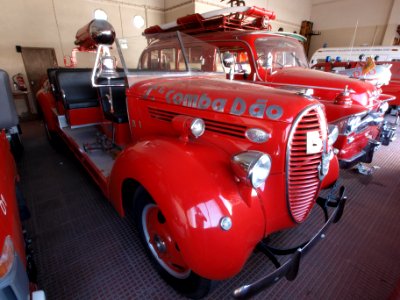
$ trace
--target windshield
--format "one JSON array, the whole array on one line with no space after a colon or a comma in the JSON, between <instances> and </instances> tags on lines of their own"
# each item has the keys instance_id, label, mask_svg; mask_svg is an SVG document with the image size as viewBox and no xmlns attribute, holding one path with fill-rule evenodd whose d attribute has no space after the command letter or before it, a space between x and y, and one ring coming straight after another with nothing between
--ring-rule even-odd
<instances>
[{"instance_id":1,"label":"windshield","mask_svg":"<svg viewBox=\"0 0 400 300\"><path fill-rule=\"evenodd\" d=\"M129 74L147 72L181 73L190 73L190 75L199 72L223 72L223 68L217 47L211 45L192 37L179 32L166 33L143 37L123 38L118 40L119 48L125 62L125 69Z\"/></svg>"},{"instance_id":2,"label":"windshield","mask_svg":"<svg viewBox=\"0 0 400 300\"><path fill-rule=\"evenodd\" d=\"M308 66L307 60L305 55L303 46L297 41L282 37L268 37L264 38L260 38L256 39L255 44L257 55L257 62L259 66L265 69L279 69L287 67L303 67L307 68Z\"/></svg>"}]
</instances>

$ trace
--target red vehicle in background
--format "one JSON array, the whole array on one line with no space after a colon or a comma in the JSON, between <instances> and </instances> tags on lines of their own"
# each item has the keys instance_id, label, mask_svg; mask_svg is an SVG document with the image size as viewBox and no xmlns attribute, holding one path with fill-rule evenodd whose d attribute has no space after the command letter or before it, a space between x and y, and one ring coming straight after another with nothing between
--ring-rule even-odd
<instances>
[{"instance_id":1,"label":"red vehicle in background","mask_svg":"<svg viewBox=\"0 0 400 300\"><path fill-rule=\"evenodd\" d=\"M145 34L154 34L179 30L218 47L223 54L225 70L228 78L293 91L312 99L317 99L325 106L328 123L339 127L339 136L334 146L338 151L338 157L342 168L349 168L360 162L371 162L375 150L394 133L395 129L390 126L385 126L384 119L384 113L388 106L387 101L392 100L393 96L384 95L372 84L333 74L323 73L309 68L302 46L297 39L284 34L268 32L268 21L275 18L274 13L261 8L240 6L235 8L224 9L204 14L193 14L178 19L174 22L158 26L153 26L145 30ZM139 66L145 69L150 67L146 63L147 57L154 54L144 52ZM164 55L164 61L168 59L168 55ZM162 51L162 45L159 45L159 51Z\"/></svg>"},{"instance_id":2,"label":"red vehicle in background","mask_svg":"<svg viewBox=\"0 0 400 300\"><path fill-rule=\"evenodd\" d=\"M28 299L37 300L44 300L45 298L43 291L35 291L36 287L30 281L34 280L33 262L31 261L31 257L27 260L26 253L30 252L26 245L22 232L19 210L19 206L17 202L17 189L16 184L18 177L13 157L10 151L10 145L8 141L4 129L0 133L0 225L0 299L13 299L24 300ZM28 274L31 275L28 279Z\"/></svg>"},{"instance_id":3,"label":"red vehicle in background","mask_svg":"<svg viewBox=\"0 0 400 300\"><path fill-rule=\"evenodd\" d=\"M363 61L363 55L360 55L360 61L341 61L340 57L333 59L328 58L326 62L319 62L312 65L313 69L344 75L349 77L371 82L378 85L381 89L383 93L389 94L395 96L395 99L389 102L393 112L397 117L400 109L400 61L373 61L373 57L368 57L367 61ZM385 73L384 67L389 67L391 75L388 79ZM382 82L379 81L382 77L384 78Z\"/></svg>"},{"instance_id":4,"label":"red vehicle in background","mask_svg":"<svg viewBox=\"0 0 400 300\"><path fill-rule=\"evenodd\" d=\"M34 265L31 252L26 234L23 236L20 218L25 219L29 217L29 212L25 205L25 202L21 191L18 185L19 180L13 155L19 156L23 148L19 137L18 118L16 112L14 100L12 96L8 74L4 70L0 70L0 179L0 299L13 299L24 300L28 299L41 300L45 299L43 291L33 291L37 288L32 282L36 277Z\"/></svg>"},{"instance_id":5,"label":"red vehicle in background","mask_svg":"<svg viewBox=\"0 0 400 300\"><path fill-rule=\"evenodd\" d=\"M280 90L238 82L226 81L225 74L213 72L222 68L216 48L192 37L179 33L158 36L153 42L168 41L175 59L173 70L134 70L129 67L138 61L131 60L139 42L131 39L114 40L116 34L108 21L94 20L77 32L77 44L89 49L98 48L94 69L49 69L49 85L41 90L37 96L50 138L57 136L71 149L121 216L131 212L145 248L161 276L179 292L193 298L201 298L207 294L212 280L221 280L237 275L257 245L269 256L270 250L265 239L272 233L304 223L317 201L325 212L326 222L309 241L292 250L289 260L258 282L245 285L234 292L235 297L250 296L271 285L284 276L292 281L296 276L301 258L323 235L330 223L339 221L344 209L344 189L340 188L338 196L329 200L318 197L322 181L329 177L335 132L328 130L323 106L314 99ZM121 69L116 68L115 46L121 63ZM329 218L327 207L336 207ZM156 63L149 57L148 64Z\"/></svg>"}]
</instances>

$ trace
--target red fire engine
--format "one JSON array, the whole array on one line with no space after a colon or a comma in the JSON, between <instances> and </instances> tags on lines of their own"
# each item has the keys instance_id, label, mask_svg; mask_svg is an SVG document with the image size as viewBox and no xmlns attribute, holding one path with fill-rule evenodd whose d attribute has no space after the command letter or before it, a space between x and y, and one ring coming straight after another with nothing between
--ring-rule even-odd
<instances>
[{"instance_id":1,"label":"red fire engine","mask_svg":"<svg viewBox=\"0 0 400 300\"><path fill-rule=\"evenodd\" d=\"M332 163L333 175L329 171L333 153L332 145L335 141L335 128L328 129L323 106L316 100L304 95L262 86L226 80L222 68L216 48L197 39L178 32L159 36L159 41L167 40L171 48L161 53L149 53L147 65L164 65L164 70L134 70L129 66L139 41L127 39L114 40L115 32L107 21L94 20L77 32L77 43L90 49L94 44L98 50L94 69L49 69L49 85L43 87L37 96L51 141L60 136L86 169L121 216L132 213L142 241L161 276L178 291L190 297L198 298L207 294L212 280L226 279L238 273L257 245L267 254L272 254L265 239L272 233L304 223L317 201L325 212L326 222L311 240L292 250L290 260L259 281L245 285L234 292L235 297L249 296L271 285L284 276L292 281L296 276L301 257L322 237L330 223L339 221L343 212L345 200L343 187L336 191L339 195L328 200L318 197L322 181L335 181L338 172ZM329 218L327 207L335 207ZM118 52L118 62L112 52Z\"/></svg>"},{"instance_id":2,"label":"red fire engine","mask_svg":"<svg viewBox=\"0 0 400 300\"><path fill-rule=\"evenodd\" d=\"M154 34L165 32L181 31L218 47L224 58L224 65L228 78L300 92L310 98L317 99L325 105L328 122L333 125L337 125L339 129L339 136L334 146L338 151L338 157L342 168L349 168L360 162L371 162L375 150L380 146L382 141L389 141L388 137L394 134L395 128L384 123L383 115L388 106L387 102L395 97L382 94L376 87L371 84L333 74L326 74L309 69L302 45L296 38L292 38L286 34L268 32L268 21L275 18L274 13L261 8L240 6L235 8L224 9L204 14L194 14L179 18L174 22L162 25L153 26L145 30L145 34ZM153 49L157 48L161 51L163 45L153 45ZM147 54L145 51L141 64L145 63Z\"/></svg>"},{"instance_id":3,"label":"red fire engine","mask_svg":"<svg viewBox=\"0 0 400 300\"><path fill-rule=\"evenodd\" d=\"M22 194L18 185L19 181L13 154L18 157L23 149L19 134L18 118L10 86L9 76L4 70L0 70L0 182L0 299L23 299L44 300L45 298L43 291L35 291L35 285L31 282L36 280L35 270L31 252L28 243L24 242L29 240L25 234L23 237L20 217L28 218L29 213L23 200Z\"/></svg>"},{"instance_id":4,"label":"red fire engine","mask_svg":"<svg viewBox=\"0 0 400 300\"><path fill-rule=\"evenodd\" d=\"M371 63L371 67L368 69L368 62L360 60L361 61L342 61L339 56L337 59L332 59L328 58L328 60L324 62L319 62L311 66L313 69L345 75L349 77L355 78L367 81L377 82L383 93L391 94L397 98L388 103L394 108L397 115L400 108L400 61L376 61ZM392 76L385 76L385 71L390 73ZM383 76L382 84L379 82ZM372 61L372 57L368 58Z\"/></svg>"}]
</instances>

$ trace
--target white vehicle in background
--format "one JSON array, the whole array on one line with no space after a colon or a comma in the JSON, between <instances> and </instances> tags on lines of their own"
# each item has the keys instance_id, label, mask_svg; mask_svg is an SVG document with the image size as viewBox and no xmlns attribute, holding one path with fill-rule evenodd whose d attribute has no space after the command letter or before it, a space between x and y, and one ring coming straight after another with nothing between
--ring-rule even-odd
<instances>
[{"instance_id":1,"label":"white vehicle in background","mask_svg":"<svg viewBox=\"0 0 400 300\"><path fill-rule=\"evenodd\" d=\"M386 61L384 62L400 60L400 46L367 46L365 47L333 47L321 48L316 51L312 56L310 60L310 64L311 66L315 64L325 62L329 59L329 60L350 61L358 61L360 60L365 61L367 57L372 57L376 61Z\"/></svg>"}]
</instances>

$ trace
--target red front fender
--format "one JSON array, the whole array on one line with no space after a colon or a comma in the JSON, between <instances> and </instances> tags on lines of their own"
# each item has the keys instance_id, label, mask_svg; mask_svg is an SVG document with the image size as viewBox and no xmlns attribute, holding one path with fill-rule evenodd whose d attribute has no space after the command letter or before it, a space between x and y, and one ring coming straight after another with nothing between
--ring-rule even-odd
<instances>
[{"instance_id":1,"label":"red front fender","mask_svg":"<svg viewBox=\"0 0 400 300\"><path fill-rule=\"evenodd\" d=\"M230 166L230 155L214 147L206 146L198 142L184 143L176 139L165 138L139 142L133 146L126 149L118 158L111 173L109 183L110 198L116 208L122 213L121 189L125 179L132 179L139 183L147 190L171 224L173 237L177 242L185 261L192 270L201 276L211 279L223 279L233 276L239 272L256 245L263 237L265 222L261 206L256 194L251 195L251 189L241 189L236 182ZM225 231L220 228L220 221L223 216L231 217L233 225L230 230ZM246 203L241 197L246 196Z\"/></svg>"}]
</instances>

